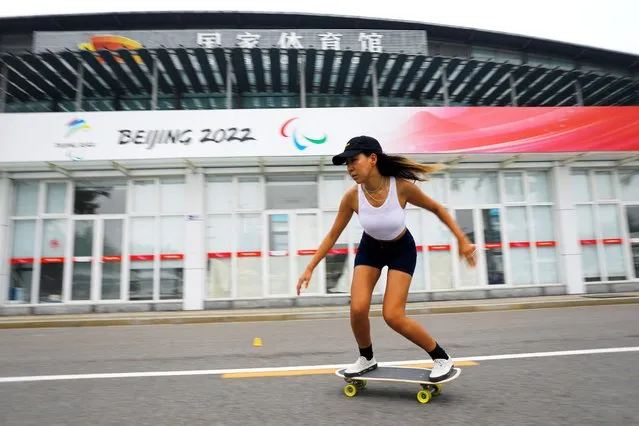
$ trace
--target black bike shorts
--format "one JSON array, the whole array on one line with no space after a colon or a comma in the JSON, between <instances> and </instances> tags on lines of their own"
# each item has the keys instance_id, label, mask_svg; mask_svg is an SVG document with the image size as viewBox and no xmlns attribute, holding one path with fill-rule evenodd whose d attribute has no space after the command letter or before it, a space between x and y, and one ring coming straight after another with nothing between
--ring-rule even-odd
<instances>
[{"instance_id":1,"label":"black bike shorts","mask_svg":"<svg viewBox=\"0 0 639 426\"><path fill-rule=\"evenodd\" d=\"M392 269L404 272L412 276L415 270L417 254L416 245L413 237L407 228L403 236L397 240L393 241L383 241L377 240L364 232L361 238L355 260L354 265L365 265L374 267L381 270L386 265L390 271Z\"/></svg>"}]
</instances>

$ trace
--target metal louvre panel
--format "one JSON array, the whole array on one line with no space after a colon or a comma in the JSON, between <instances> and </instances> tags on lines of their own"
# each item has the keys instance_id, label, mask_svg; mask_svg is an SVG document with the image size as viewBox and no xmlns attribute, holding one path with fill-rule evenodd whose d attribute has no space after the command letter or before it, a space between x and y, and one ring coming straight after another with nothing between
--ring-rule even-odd
<instances>
[{"instance_id":1,"label":"metal louvre panel","mask_svg":"<svg viewBox=\"0 0 639 426\"><path fill-rule=\"evenodd\" d=\"M178 59L190 83L192 90L198 93L204 92L204 90L195 71L195 69L191 61L191 55L186 49L182 48L178 48L175 52Z\"/></svg>"},{"instance_id":2,"label":"metal louvre panel","mask_svg":"<svg viewBox=\"0 0 639 426\"><path fill-rule=\"evenodd\" d=\"M258 48L250 48L250 55L252 63L254 75L255 75L256 87L257 92L265 92L267 91L264 61L263 51Z\"/></svg>"},{"instance_id":3,"label":"metal louvre panel","mask_svg":"<svg viewBox=\"0 0 639 426\"><path fill-rule=\"evenodd\" d=\"M363 52L359 57L359 62L355 70L354 77L352 81L350 89L350 93L354 95L361 95L363 91L363 88L366 77L368 76L371 68L370 66L372 62L372 56L370 52Z\"/></svg>"},{"instance_id":4,"label":"metal louvre panel","mask_svg":"<svg viewBox=\"0 0 639 426\"><path fill-rule=\"evenodd\" d=\"M469 99L469 103L474 104L478 102L484 95L514 67L512 64L504 63L499 64L490 77L484 82L480 86L476 92L472 94L471 98Z\"/></svg>"},{"instance_id":5,"label":"metal louvre panel","mask_svg":"<svg viewBox=\"0 0 639 426\"><path fill-rule=\"evenodd\" d=\"M233 47L208 49L192 48L87 51L14 55L6 55L0 59L7 66L6 100L11 103L35 101L48 102L37 108L24 107L28 110L69 110L70 104L66 101L85 98L81 107L99 111L105 101L115 109L145 109L144 104L133 105L137 100L122 95L141 95L153 93L154 69L158 61L164 65L157 70L157 88L166 94L188 94L185 98L161 96L157 101L161 109L182 108L203 108L202 97L191 94L227 92L227 70L231 59L233 76L231 90L249 94L300 94L300 77L304 77L304 89L307 94L330 94L330 96L312 97L307 105L325 107L370 105L370 100L358 101L356 97L377 95L374 100L384 97L380 105L414 105L413 99L446 100L454 104L502 106L512 104L514 94L517 106L574 105L583 100L584 105L616 105L636 102L638 80L634 77L607 74L603 71L579 71L525 64L521 65L452 57L332 50ZM255 103L247 99L237 104L265 107L297 105L295 101L282 104L271 101L278 96L257 96ZM377 73L377 93L373 94L372 71ZM227 104L216 102L209 104L218 109ZM79 80L83 83L81 93L76 93Z\"/></svg>"},{"instance_id":6,"label":"metal louvre panel","mask_svg":"<svg viewBox=\"0 0 639 426\"><path fill-rule=\"evenodd\" d=\"M55 87L61 91L68 98L73 98L75 95L75 88L70 86L57 74L50 68L45 63L42 59L33 55L25 55L23 58L25 62L29 65L47 80Z\"/></svg>"},{"instance_id":7,"label":"metal louvre panel","mask_svg":"<svg viewBox=\"0 0 639 426\"><path fill-rule=\"evenodd\" d=\"M54 99L61 98L61 93L24 63L18 56L8 55L3 58L7 65L20 75L27 81L36 87L45 94Z\"/></svg>"},{"instance_id":8,"label":"metal louvre panel","mask_svg":"<svg viewBox=\"0 0 639 426\"><path fill-rule=\"evenodd\" d=\"M419 99L421 96L424 89L435 73L438 69L443 60L441 57L434 57L428 64L422 74L418 82L416 83L410 96L415 99Z\"/></svg>"},{"instance_id":9,"label":"metal louvre panel","mask_svg":"<svg viewBox=\"0 0 639 426\"><path fill-rule=\"evenodd\" d=\"M156 52L158 60L160 61L165 71L168 75L173 84L174 94L176 90L178 93L182 93L187 92L186 86L183 81L174 64L172 58L169 53L166 49L157 49Z\"/></svg>"},{"instance_id":10,"label":"metal louvre panel","mask_svg":"<svg viewBox=\"0 0 639 426\"><path fill-rule=\"evenodd\" d=\"M408 70L396 92L394 97L404 97L410 84L414 81L418 71L421 67L425 60L425 57L420 55L414 58Z\"/></svg>"},{"instance_id":11,"label":"metal louvre panel","mask_svg":"<svg viewBox=\"0 0 639 426\"><path fill-rule=\"evenodd\" d=\"M102 80L106 82L113 92L112 94L119 95L123 93L122 88L118 81L114 79L112 75L107 71L103 65L99 63L95 57L94 53L84 50L80 52L82 59Z\"/></svg>"},{"instance_id":12,"label":"metal louvre panel","mask_svg":"<svg viewBox=\"0 0 639 426\"><path fill-rule=\"evenodd\" d=\"M311 93L315 92L314 87L314 78L317 55L316 49L307 49L305 53L305 67L304 71L305 79L305 89L307 93Z\"/></svg>"},{"instance_id":13,"label":"metal louvre panel","mask_svg":"<svg viewBox=\"0 0 639 426\"><path fill-rule=\"evenodd\" d=\"M160 71L158 64L158 62L151 54L148 49L139 49L138 53L148 69L153 76L155 66L158 66L158 71L157 75L158 83L159 88L165 93L173 93L172 87L168 83L164 76Z\"/></svg>"},{"instance_id":14,"label":"metal louvre panel","mask_svg":"<svg viewBox=\"0 0 639 426\"><path fill-rule=\"evenodd\" d=\"M100 81L96 77L86 65L86 63L82 60L77 58L73 52L68 51L60 54L60 55L69 65L71 69L75 70L74 81L77 85L77 74L79 71L80 67L82 67L84 93L87 94L87 85L99 95L106 98L112 96L112 91Z\"/></svg>"},{"instance_id":15,"label":"metal louvre panel","mask_svg":"<svg viewBox=\"0 0 639 426\"><path fill-rule=\"evenodd\" d=\"M454 96L454 100L461 103L465 102L467 96L473 92L476 88L478 84L497 64L493 62L479 62L481 67L475 71L470 80L466 83L458 94Z\"/></svg>"},{"instance_id":16,"label":"metal louvre panel","mask_svg":"<svg viewBox=\"0 0 639 426\"><path fill-rule=\"evenodd\" d=\"M330 81L334 64L334 60L337 53L333 50L329 50L324 53L324 57L322 67L320 87L319 89L320 93L328 93L329 89Z\"/></svg>"},{"instance_id":17,"label":"metal louvre panel","mask_svg":"<svg viewBox=\"0 0 639 426\"><path fill-rule=\"evenodd\" d=\"M147 93L152 93L152 85L149 79L133 56L131 52L125 49L121 49L117 51L120 56L124 61L140 83Z\"/></svg>"},{"instance_id":18,"label":"metal louvre panel","mask_svg":"<svg viewBox=\"0 0 639 426\"><path fill-rule=\"evenodd\" d=\"M401 71L403 66L407 59L407 55L403 54L398 54L395 58L394 62L379 91L379 96L389 96L389 95L394 84Z\"/></svg>"},{"instance_id":19,"label":"metal louvre panel","mask_svg":"<svg viewBox=\"0 0 639 426\"><path fill-rule=\"evenodd\" d=\"M136 94L140 94L140 90L122 68L116 60L113 55L110 51L100 50L98 53L102 59L106 62L113 72L121 82L123 82L127 89L132 93Z\"/></svg>"}]
</instances>

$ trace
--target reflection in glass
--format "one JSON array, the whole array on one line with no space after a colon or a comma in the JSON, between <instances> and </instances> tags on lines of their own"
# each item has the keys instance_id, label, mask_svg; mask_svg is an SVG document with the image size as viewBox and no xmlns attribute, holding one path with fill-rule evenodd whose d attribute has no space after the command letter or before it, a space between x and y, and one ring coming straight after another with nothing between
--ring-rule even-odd
<instances>
[{"instance_id":1,"label":"reflection in glass","mask_svg":"<svg viewBox=\"0 0 639 426\"><path fill-rule=\"evenodd\" d=\"M231 296L232 274L232 260L231 255L233 251L233 240L234 236L232 222L232 215L228 214L220 214L218 215L209 215L207 223L207 247L208 259L207 268L208 276L207 280L208 286L207 293L207 297L214 298L226 298Z\"/></svg>"},{"instance_id":2,"label":"reflection in glass","mask_svg":"<svg viewBox=\"0 0 639 426\"><path fill-rule=\"evenodd\" d=\"M181 216L176 217L162 217L160 220L160 235L161 239L160 252L164 257L160 262L160 299L181 299L183 293L184 261L180 258L184 251L184 221Z\"/></svg>"},{"instance_id":3,"label":"reflection in glass","mask_svg":"<svg viewBox=\"0 0 639 426\"><path fill-rule=\"evenodd\" d=\"M262 296L262 276L263 272L262 267L261 250L262 224L262 215L258 213L237 214L237 248L238 252L237 267L237 280L238 286L237 291L238 297L258 297Z\"/></svg>"},{"instance_id":4,"label":"reflection in glass","mask_svg":"<svg viewBox=\"0 0 639 426\"><path fill-rule=\"evenodd\" d=\"M476 244L476 229L473 214L473 210L470 209L456 210L456 220L460 227L471 243ZM478 273L478 268L473 268L465 261L460 259L459 266L460 287L473 287L478 286L479 282Z\"/></svg>"},{"instance_id":5,"label":"reflection in glass","mask_svg":"<svg viewBox=\"0 0 639 426\"><path fill-rule=\"evenodd\" d=\"M269 266L269 294L273 295L280 294L286 294L290 292L289 287L290 274L289 271L289 216L286 214L274 214L269 216L269 229L268 233L269 239Z\"/></svg>"},{"instance_id":6,"label":"reflection in glass","mask_svg":"<svg viewBox=\"0 0 639 426\"><path fill-rule=\"evenodd\" d=\"M79 215L98 214L123 214L126 210L126 195L127 185L125 181L121 180L102 180L98 182L86 181L77 182L75 186L74 197L74 213Z\"/></svg>"},{"instance_id":7,"label":"reflection in glass","mask_svg":"<svg viewBox=\"0 0 639 426\"><path fill-rule=\"evenodd\" d=\"M296 263L296 276L301 275L314 255L314 251L319 246L318 237L318 219L316 214L311 213L309 214L298 214L296 217L296 226L297 230L295 247L298 253L295 255ZM320 273L313 273L308 289L303 289L305 293L320 293Z\"/></svg>"},{"instance_id":8,"label":"reflection in glass","mask_svg":"<svg viewBox=\"0 0 639 426\"><path fill-rule=\"evenodd\" d=\"M62 301L63 267L65 248L67 220L63 219L49 219L43 221L42 254L42 262L40 276L39 301L47 303L58 303Z\"/></svg>"},{"instance_id":9,"label":"reflection in glass","mask_svg":"<svg viewBox=\"0 0 639 426\"><path fill-rule=\"evenodd\" d=\"M123 219L106 219L104 222L104 233L102 253L102 273L101 300L115 300L120 299L122 264L123 242Z\"/></svg>"},{"instance_id":10,"label":"reflection in glass","mask_svg":"<svg viewBox=\"0 0 639 426\"><path fill-rule=\"evenodd\" d=\"M94 229L94 220L76 220L74 223L74 234L73 267L71 289L71 296L72 300L90 300L92 269L92 264Z\"/></svg>"},{"instance_id":11,"label":"reflection in glass","mask_svg":"<svg viewBox=\"0 0 639 426\"><path fill-rule=\"evenodd\" d=\"M534 280L532 266L532 250L530 246L529 225L525 207L507 207L507 227L508 239L511 245L508 249L510 253L510 276L512 284L533 284Z\"/></svg>"},{"instance_id":12,"label":"reflection in glass","mask_svg":"<svg viewBox=\"0 0 639 426\"><path fill-rule=\"evenodd\" d=\"M133 301L142 300L153 300L154 268L155 236L155 218L150 217L130 218L130 252L132 259L130 263L130 278L129 299Z\"/></svg>"},{"instance_id":13,"label":"reflection in glass","mask_svg":"<svg viewBox=\"0 0 639 426\"><path fill-rule=\"evenodd\" d=\"M486 262L488 285L505 284L503 253L501 230L501 210L498 208L482 209L482 219L484 227L484 241L486 248L485 254Z\"/></svg>"},{"instance_id":14,"label":"reflection in glass","mask_svg":"<svg viewBox=\"0 0 639 426\"><path fill-rule=\"evenodd\" d=\"M38 212L38 203L39 183L35 181L19 181L15 183L15 203L13 211L15 216L35 216Z\"/></svg>"},{"instance_id":15,"label":"reflection in glass","mask_svg":"<svg viewBox=\"0 0 639 426\"><path fill-rule=\"evenodd\" d=\"M51 214L61 213L65 213L66 209L67 191L67 183L48 183L46 191L46 201L45 212Z\"/></svg>"},{"instance_id":16,"label":"reflection in glass","mask_svg":"<svg viewBox=\"0 0 639 426\"><path fill-rule=\"evenodd\" d=\"M31 303L31 295L35 244L36 220L17 220L13 222L13 238L11 252L11 258L16 260L11 265L11 271L8 300L15 303Z\"/></svg>"},{"instance_id":17,"label":"reflection in glass","mask_svg":"<svg viewBox=\"0 0 639 426\"><path fill-rule=\"evenodd\" d=\"M324 260L326 273L326 289L327 293L346 293L350 291L349 279L348 250L348 233L346 229L339 237L332 249L330 249ZM337 214L336 212L323 212L323 235L326 235L330 230L333 224Z\"/></svg>"}]
</instances>

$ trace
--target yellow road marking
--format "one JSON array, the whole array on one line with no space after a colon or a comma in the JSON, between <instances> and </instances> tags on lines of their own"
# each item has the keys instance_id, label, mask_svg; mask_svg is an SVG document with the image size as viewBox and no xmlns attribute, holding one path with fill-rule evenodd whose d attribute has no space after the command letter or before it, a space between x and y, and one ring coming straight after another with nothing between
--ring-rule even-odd
<instances>
[{"instance_id":1,"label":"yellow road marking","mask_svg":"<svg viewBox=\"0 0 639 426\"><path fill-rule=\"evenodd\" d=\"M330 368L328 369L307 369L301 370L279 371L244 372L236 373L226 373L221 375L221 378L227 379L234 378L247 378L270 377L284 377L291 376L314 375L334 374L337 369L335 368ZM472 361L461 361L455 363L455 366L460 367L475 366L480 365L476 362ZM433 364L431 363L419 363L421 364L400 365L403 367L411 367L432 368Z\"/></svg>"}]
</instances>

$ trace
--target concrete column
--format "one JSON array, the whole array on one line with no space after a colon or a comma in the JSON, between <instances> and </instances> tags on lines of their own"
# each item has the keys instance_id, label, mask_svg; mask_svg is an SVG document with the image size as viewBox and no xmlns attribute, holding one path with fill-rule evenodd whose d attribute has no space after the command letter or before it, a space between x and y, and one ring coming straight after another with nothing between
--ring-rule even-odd
<instances>
[{"instance_id":1,"label":"concrete column","mask_svg":"<svg viewBox=\"0 0 639 426\"><path fill-rule=\"evenodd\" d=\"M206 270L206 239L204 195L205 191L205 177L203 173L187 173L185 194L187 211L185 219L185 256L184 263L185 271L183 305L183 310L202 310L204 306Z\"/></svg>"},{"instance_id":2,"label":"concrete column","mask_svg":"<svg viewBox=\"0 0 639 426\"><path fill-rule=\"evenodd\" d=\"M8 177L0 177L0 305L5 304L8 298L9 280L10 267L9 262L10 242L8 238L8 219L10 211L11 201L11 182Z\"/></svg>"},{"instance_id":3,"label":"concrete column","mask_svg":"<svg viewBox=\"0 0 639 426\"><path fill-rule=\"evenodd\" d=\"M566 286L567 294L585 294L585 284L583 278L580 247L579 242L577 212L572 197L571 170L569 166L557 166L552 169L553 185L553 196L556 208L556 217L555 230L558 242L559 260L559 271L560 281Z\"/></svg>"}]
</instances>

